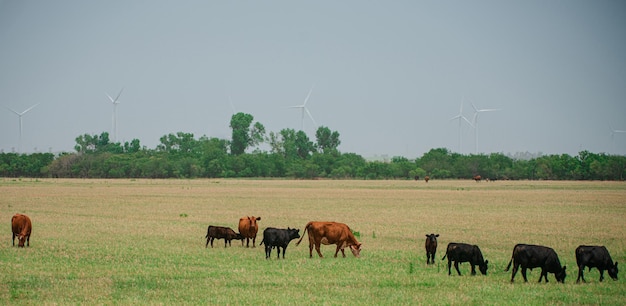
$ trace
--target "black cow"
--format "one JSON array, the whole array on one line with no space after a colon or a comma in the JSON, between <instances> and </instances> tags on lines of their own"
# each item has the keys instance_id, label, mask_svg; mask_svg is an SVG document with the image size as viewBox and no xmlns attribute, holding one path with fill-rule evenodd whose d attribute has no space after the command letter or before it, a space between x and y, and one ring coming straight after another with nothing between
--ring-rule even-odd
<instances>
[{"instance_id":1,"label":"black cow","mask_svg":"<svg viewBox=\"0 0 626 306\"><path fill-rule=\"evenodd\" d=\"M583 274L584 268L586 265L590 271L594 267L600 271L600 282L602 282L604 278L604 270L606 270L611 278L618 281L618 271L617 262L613 263L612 259L606 247L602 246L588 246L580 245L575 250L577 265L579 269L577 283L582 279L584 283L586 281Z\"/></svg>"},{"instance_id":2,"label":"black cow","mask_svg":"<svg viewBox=\"0 0 626 306\"><path fill-rule=\"evenodd\" d=\"M449 243L447 247L446 253L442 259L448 258L448 271L451 276L451 265L454 260L454 266L459 276L461 275L459 269L458 264L464 262L469 262L471 265L471 274L474 275L476 274L475 266L478 265L480 271L483 275L487 275L488 264L488 260L484 260L483 256L481 251L477 245L473 245L462 243Z\"/></svg>"},{"instance_id":3,"label":"black cow","mask_svg":"<svg viewBox=\"0 0 626 306\"><path fill-rule=\"evenodd\" d=\"M544 277L547 284L548 281L547 276L548 273L554 273L557 282L565 283L564 282L566 275L566 266L561 266L557 253L553 249L548 247L535 245L517 244L513 250L511 261L509 262L505 272L511 267L511 263L513 263L511 282L514 282L514 278L520 266L522 267L522 272L521 272L525 282L527 282L526 269L530 268L531 269L539 267L541 268L541 274L539 279L539 283Z\"/></svg>"},{"instance_id":4,"label":"black cow","mask_svg":"<svg viewBox=\"0 0 626 306\"><path fill-rule=\"evenodd\" d=\"M206 248L210 241L210 243L213 248L213 241L216 239L225 239L225 246L230 245L232 240L242 240L245 238L241 234L237 233L232 229L228 227L215 226L209 225L207 231L207 235L205 236L206 240L207 238L205 248Z\"/></svg>"},{"instance_id":5,"label":"black cow","mask_svg":"<svg viewBox=\"0 0 626 306\"><path fill-rule=\"evenodd\" d=\"M264 229L263 235L263 239L259 245L265 244L266 259L270 258L272 248L277 247L277 258L280 258L280 249L282 246L283 252L283 260L285 257L285 252L287 247L291 240L295 239L300 238L299 229L293 229L289 228L285 229L280 229L271 227Z\"/></svg>"},{"instance_id":6,"label":"black cow","mask_svg":"<svg viewBox=\"0 0 626 306\"><path fill-rule=\"evenodd\" d=\"M439 234L432 234L432 233L426 235L425 247L427 258L427 264L434 264L435 257L437 246L437 237L439 237Z\"/></svg>"}]
</instances>

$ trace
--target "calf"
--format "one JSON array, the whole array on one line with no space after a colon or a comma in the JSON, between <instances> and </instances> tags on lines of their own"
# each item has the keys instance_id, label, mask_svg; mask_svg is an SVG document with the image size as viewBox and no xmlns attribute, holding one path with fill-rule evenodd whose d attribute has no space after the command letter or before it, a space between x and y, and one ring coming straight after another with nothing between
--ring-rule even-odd
<instances>
[{"instance_id":1,"label":"calf","mask_svg":"<svg viewBox=\"0 0 626 306\"><path fill-rule=\"evenodd\" d=\"M442 259L448 258L448 271L451 276L451 265L454 260L454 266L459 276L461 275L460 270L459 272L458 264L464 262L469 262L471 266L471 274L474 275L476 274L475 265L478 265L480 271L483 275L487 275L488 264L488 260L484 260L483 256L481 251L477 245L471 245L463 243L449 243L447 247L446 253Z\"/></svg>"},{"instance_id":2,"label":"calf","mask_svg":"<svg viewBox=\"0 0 626 306\"><path fill-rule=\"evenodd\" d=\"M613 263L611 256L605 246L587 246L581 245L576 248L575 252L577 265L579 269L577 283L582 279L584 283L585 281L583 273L585 265L590 270L595 267L600 271L600 277L599 281L602 282L604 278L604 270L607 270L610 277L615 280L618 280L618 271L617 262Z\"/></svg>"},{"instance_id":3,"label":"calf","mask_svg":"<svg viewBox=\"0 0 626 306\"><path fill-rule=\"evenodd\" d=\"M291 240L295 239L300 238L299 229L290 229L292 228L282 229L274 228L270 227L265 229L263 233L263 239L259 245L265 244L266 259L270 258L272 248L276 247L277 251L277 258L280 258L280 249L282 246L283 260L285 257L285 252L287 247Z\"/></svg>"},{"instance_id":4,"label":"calf","mask_svg":"<svg viewBox=\"0 0 626 306\"><path fill-rule=\"evenodd\" d=\"M15 214L12 218L12 242L13 246L15 245L14 241L16 236L18 239L18 247L24 247L26 241L28 247L29 246L29 242L32 229L32 224L30 219L28 216L21 214Z\"/></svg>"},{"instance_id":5,"label":"calf","mask_svg":"<svg viewBox=\"0 0 626 306\"><path fill-rule=\"evenodd\" d=\"M564 282L566 275L566 266L561 266L557 253L553 249L548 247L535 245L517 244L514 248L511 259L505 271L508 271L511 266L511 263L513 263L511 282L514 282L514 278L520 266L522 267L522 272L521 272L525 282L527 282L526 269L531 268L529 269L540 267L541 269L541 274L539 279L539 283L544 277L547 284L548 281L547 276L548 273L554 273L557 282L565 283Z\"/></svg>"},{"instance_id":6,"label":"calf","mask_svg":"<svg viewBox=\"0 0 626 306\"><path fill-rule=\"evenodd\" d=\"M480 182L482 179L483 178L479 175L474 175L473 178L476 182Z\"/></svg>"},{"instance_id":7,"label":"calf","mask_svg":"<svg viewBox=\"0 0 626 306\"><path fill-rule=\"evenodd\" d=\"M210 241L210 243L213 248L213 241L216 239L225 239L225 246L230 245L232 240L244 240L241 234L237 233L232 229L227 227L215 226L209 225L207 231L205 248L207 248Z\"/></svg>"},{"instance_id":8,"label":"calf","mask_svg":"<svg viewBox=\"0 0 626 306\"><path fill-rule=\"evenodd\" d=\"M350 229L346 224L335 222L328 222L312 221L306 224L302 237L295 245L299 245L306 232L308 231L310 256L312 259L312 251L314 246L320 258L324 256L320 252L320 244L329 245L333 244L337 245L334 257L337 257L338 252L341 250L343 257L346 257L344 250L345 247L349 247L355 257L359 258L362 244L358 242Z\"/></svg>"},{"instance_id":9,"label":"calf","mask_svg":"<svg viewBox=\"0 0 626 306\"><path fill-rule=\"evenodd\" d=\"M427 264L434 264L435 257L437 246L437 237L439 237L439 234L432 234L432 233L426 235L425 247L427 258Z\"/></svg>"}]
</instances>

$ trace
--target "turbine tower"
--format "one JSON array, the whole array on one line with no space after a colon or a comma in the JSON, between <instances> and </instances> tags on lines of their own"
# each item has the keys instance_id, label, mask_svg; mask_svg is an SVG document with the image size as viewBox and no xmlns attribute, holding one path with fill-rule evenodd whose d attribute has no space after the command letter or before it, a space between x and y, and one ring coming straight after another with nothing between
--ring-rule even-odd
<instances>
[{"instance_id":1,"label":"turbine tower","mask_svg":"<svg viewBox=\"0 0 626 306\"><path fill-rule=\"evenodd\" d=\"M499 109L478 109L473 103L471 104L475 111L474 113L473 120L473 124L475 139L475 154L477 154L477 145L478 133L477 120L479 113L484 112L488 112L499 111Z\"/></svg>"},{"instance_id":2,"label":"turbine tower","mask_svg":"<svg viewBox=\"0 0 626 306\"><path fill-rule=\"evenodd\" d=\"M613 153L615 153L615 143L614 138L616 133L626 133L626 130L615 130L610 124L609 127L611 135L612 148Z\"/></svg>"},{"instance_id":3,"label":"turbine tower","mask_svg":"<svg viewBox=\"0 0 626 306\"><path fill-rule=\"evenodd\" d=\"M125 88L122 88L115 99L113 99L110 95L106 94L109 99L113 105L112 125L113 135L113 143L117 143L117 130L116 113L116 109L117 105L121 102L118 101L121 94L124 89Z\"/></svg>"},{"instance_id":4,"label":"turbine tower","mask_svg":"<svg viewBox=\"0 0 626 306\"><path fill-rule=\"evenodd\" d=\"M458 119L459 123L459 140L458 138L459 146L458 152L460 155L462 147L461 146L461 142L462 136L461 138L462 124L462 120L463 120L468 123L471 127L473 127L472 123L463 115L463 109L464 97L463 97L461 102L459 114L450 119L450 121Z\"/></svg>"},{"instance_id":5,"label":"turbine tower","mask_svg":"<svg viewBox=\"0 0 626 306\"><path fill-rule=\"evenodd\" d=\"M19 117L19 138L18 149L18 153L21 153L22 137L22 125L23 127L22 119L23 115L24 115L28 112L40 104L38 103L20 113L12 109L5 106L5 108L6 108L15 114Z\"/></svg>"},{"instance_id":6,"label":"turbine tower","mask_svg":"<svg viewBox=\"0 0 626 306\"><path fill-rule=\"evenodd\" d=\"M304 104L288 107L291 108L300 108L301 110L301 130L304 131L304 118L305 112L311 120L316 127L318 126L317 125L306 105L311 94L314 86L312 86L310 90L303 103Z\"/></svg>"}]
</instances>

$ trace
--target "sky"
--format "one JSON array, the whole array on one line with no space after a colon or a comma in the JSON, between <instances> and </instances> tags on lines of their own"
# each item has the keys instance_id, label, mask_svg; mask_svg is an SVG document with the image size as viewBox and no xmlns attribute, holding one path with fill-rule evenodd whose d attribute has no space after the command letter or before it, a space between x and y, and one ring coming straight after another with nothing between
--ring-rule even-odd
<instances>
[{"instance_id":1,"label":"sky","mask_svg":"<svg viewBox=\"0 0 626 306\"><path fill-rule=\"evenodd\" d=\"M306 106L317 124L340 133L340 151L368 157L389 156L420 157L433 148L444 148L464 154L516 153L521 152L576 155L581 151L626 155L626 133L611 133L611 129L626 131L626 2L617 0L479 1L136 1L0 0L0 150L6 152L73 152L76 136L109 132L111 139L123 142L138 138L143 146L154 150L164 135L181 132L224 139L232 137L229 124L233 111L248 113L265 126L267 134L287 128L305 131L314 141L316 127L307 116L302 122L300 109L288 107L302 104L312 88ZM476 108L498 110L480 113L474 126L453 119L463 104L463 115L472 123ZM113 126L113 105L106 94L115 98L123 88L116 109L117 134ZM37 105L22 116L22 138L17 114Z\"/></svg>"}]
</instances>

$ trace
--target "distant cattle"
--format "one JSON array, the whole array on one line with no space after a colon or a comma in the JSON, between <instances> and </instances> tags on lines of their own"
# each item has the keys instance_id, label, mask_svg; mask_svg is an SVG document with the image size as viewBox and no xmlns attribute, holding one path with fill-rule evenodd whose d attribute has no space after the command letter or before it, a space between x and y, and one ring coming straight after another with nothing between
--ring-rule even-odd
<instances>
[{"instance_id":1,"label":"distant cattle","mask_svg":"<svg viewBox=\"0 0 626 306\"><path fill-rule=\"evenodd\" d=\"M475 266L477 265L480 271L483 275L487 275L488 264L488 260L484 260L483 256L481 251L477 245L473 245L462 243L449 243L447 247L446 253L442 259L448 258L448 274L451 275L451 265L454 260L454 266L459 276L461 275L459 269L458 264L464 262L469 262L471 266L471 274L474 275L476 274Z\"/></svg>"},{"instance_id":2,"label":"distant cattle","mask_svg":"<svg viewBox=\"0 0 626 306\"><path fill-rule=\"evenodd\" d=\"M320 258L324 256L320 252L320 244L329 245L333 244L337 245L334 257L337 257L338 252L341 250L343 257L346 257L344 250L345 247L349 247L355 257L359 257L362 245L362 244L357 241L349 227L346 224L334 222L329 222L311 221L306 225L302 236L296 245L299 245L305 234L308 230L310 257L312 259L312 251L314 246Z\"/></svg>"},{"instance_id":3,"label":"distant cattle","mask_svg":"<svg viewBox=\"0 0 626 306\"><path fill-rule=\"evenodd\" d=\"M473 175L473 179L477 182L480 182L482 179L483 178L479 175L475 175L474 177Z\"/></svg>"},{"instance_id":4,"label":"distant cattle","mask_svg":"<svg viewBox=\"0 0 626 306\"><path fill-rule=\"evenodd\" d=\"M12 218L12 243L15 247L15 237L19 238L18 239L18 247L24 247L26 241L28 247L31 243L29 242L32 230L32 224L30 219L28 216L21 214L15 214Z\"/></svg>"},{"instance_id":5,"label":"distant cattle","mask_svg":"<svg viewBox=\"0 0 626 306\"><path fill-rule=\"evenodd\" d=\"M604 270L606 270L611 278L618 281L618 269L617 262L613 263L612 259L606 247L602 246L586 246L582 245L577 247L575 251L577 265L579 269L577 283L582 279L584 283L585 281L583 273L585 266L590 270L595 267L600 271L600 277L599 281L602 282L604 278Z\"/></svg>"},{"instance_id":6,"label":"distant cattle","mask_svg":"<svg viewBox=\"0 0 626 306\"><path fill-rule=\"evenodd\" d=\"M247 216L240 218L238 229L240 233L246 241L246 247L249 247L249 243L251 239L253 243L253 249L255 246L255 242L258 231L257 221L261 221L261 217ZM242 238L242 247L244 242Z\"/></svg>"},{"instance_id":7,"label":"distant cattle","mask_svg":"<svg viewBox=\"0 0 626 306\"><path fill-rule=\"evenodd\" d=\"M274 228L270 227L265 229L263 233L263 239L259 245L265 244L266 259L270 258L272 248L276 247L277 251L277 258L280 258L280 248L282 248L283 258L284 260L285 256L285 252L287 247L291 240L295 239L300 238L299 229L290 229L292 228L282 229Z\"/></svg>"},{"instance_id":8,"label":"distant cattle","mask_svg":"<svg viewBox=\"0 0 626 306\"><path fill-rule=\"evenodd\" d=\"M424 179L427 184L430 179L430 177L429 176L425 176Z\"/></svg>"},{"instance_id":9,"label":"distant cattle","mask_svg":"<svg viewBox=\"0 0 626 306\"><path fill-rule=\"evenodd\" d=\"M426 234L425 247L427 258L427 264L434 264L436 251L437 247L437 237L439 237L439 234Z\"/></svg>"},{"instance_id":10,"label":"distant cattle","mask_svg":"<svg viewBox=\"0 0 626 306\"><path fill-rule=\"evenodd\" d=\"M522 268L522 272L521 272L525 282L527 282L526 269L541 268L541 274L539 280L540 283L543 277L547 283L548 282L547 275L549 273L554 273L557 282L565 283L564 282L566 275L566 267L561 265L557 254L553 249L548 247L535 245L517 244L513 250L512 257L505 271L508 271L511 266L511 263L513 263L511 282L513 282L520 265Z\"/></svg>"},{"instance_id":11,"label":"distant cattle","mask_svg":"<svg viewBox=\"0 0 626 306\"><path fill-rule=\"evenodd\" d=\"M205 236L206 242L205 248L208 247L209 241L213 248L213 241L216 239L224 239L225 246L230 245L232 240L244 240L241 234L237 233L232 229L228 227L215 226L209 225L207 231L207 235Z\"/></svg>"},{"instance_id":12,"label":"distant cattle","mask_svg":"<svg viewBox=\"0 0 626 306\"><path fill-rule=\"evenodd\" d=\"M417 176L414 176L414 178L417 182L419 180L419 176L415 175Z\"/></svg>"}]
</instances>

